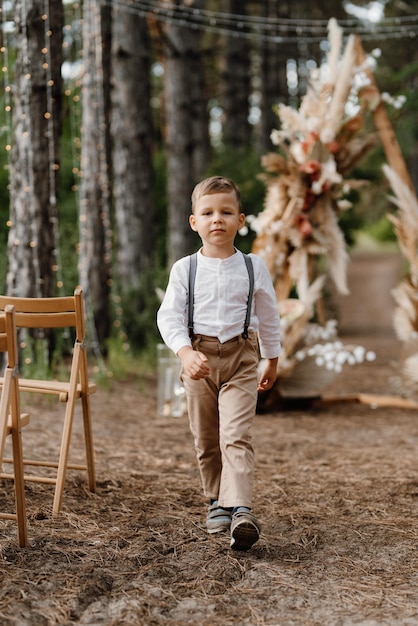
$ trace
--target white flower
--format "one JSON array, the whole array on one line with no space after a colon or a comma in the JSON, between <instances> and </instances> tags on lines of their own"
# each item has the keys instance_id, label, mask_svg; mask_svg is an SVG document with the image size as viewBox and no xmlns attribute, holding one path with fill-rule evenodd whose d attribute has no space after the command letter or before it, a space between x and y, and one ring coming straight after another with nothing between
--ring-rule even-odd
<instances>
[{"instance_id":1,"label":"white flower","mask_svg":"<svg viewBox=\"0 0 418 626\"><path fill-rule=\"evenodd\" d=\"M290 148L290 152L294 159L298 164L301 164L305 162L306 158L306 154L300 142L297 141L292 144Z\"/></svg>"},{"instance_id":2,"label":"white flower","mask_svg":"<svg viewBox=\"0 0 418 626\"><path fill-rule=\"evenodd\" d=\"M346 359L346 353L342 351L343 352L339 352L336 357L336 362L337 364L342 365L345 363Z\"/></svg>"},{"instance_id":3,"label":"white flower","mask_svg":"<svg viewBox=\"0 0 418 626\"><path fill-rule=\"evenodd\" d=\"M316 195L317 195L321 194L323 182L320 180L316 181L315 180L311 186L312 192Z\"/></svg>"},{"instance_id":4,"label":"white flower","mask_svg":"<svg viewBox=\"0 0 418 626\"><path fill-rule=\"evenodd\" d=\"M361 346L356 346L353 351L354 357L356 358L357 362L362 362L364 358L365 352L365 348Z\"/></svg>"},{"instance_id":5,"label":"white flower","mask_svg":"<svg viewBox=\"0 0 418 626\"><path fill-rule=\"evenodd\" d=\"M337 200L337 203L338 207L341 211L345 211L349 209L353 206L352 203L345 199L341 200Z\"/></svg>"}]
</instances>

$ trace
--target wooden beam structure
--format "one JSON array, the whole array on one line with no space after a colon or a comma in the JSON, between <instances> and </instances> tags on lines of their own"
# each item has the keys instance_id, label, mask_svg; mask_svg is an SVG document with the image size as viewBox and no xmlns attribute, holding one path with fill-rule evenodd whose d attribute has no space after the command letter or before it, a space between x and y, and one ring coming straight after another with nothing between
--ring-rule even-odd
<instances>
[{"instance_id":1,"label":"wooden beam structure","mask_svg":"<svg viewBox=\"0 0 418 626\"><path fill-rule=\"evenodd\" d=\"M359 65L364 66L363 70L367 76L370 83L368 99L376 100L376 105L371 107L374 123L379 136L389 165L398 175L405 184L414 192L414 189L412 181L390 120L382 100L381 94L378 88L373 74L366 62L366 55L360 39L356 34L355 39L355 49Z\"/></svg>"}]
</instances>

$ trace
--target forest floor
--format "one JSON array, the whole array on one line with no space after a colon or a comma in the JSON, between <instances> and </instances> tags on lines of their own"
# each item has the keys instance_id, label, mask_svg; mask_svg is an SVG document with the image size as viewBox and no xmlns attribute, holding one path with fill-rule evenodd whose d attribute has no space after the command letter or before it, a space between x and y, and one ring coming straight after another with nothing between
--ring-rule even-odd
<instances>
[{"instance_id":1,"label":"forest floor","mask_svg":"<svg viewBox=\"0 0 418 626\"><path fill-rule=\"evenodd\" d=\"M0 522L0 622L1 626L103 625L152 626L156 625L187 626L407 626L418 625L418 419L416 410L374 406L353 402L309 402L257 415L253 434L256 453L256 487L254 509L262 524L261 540L248 552L232 552L227 535L207 536L204 523L207 503L202 496L187 417L156 417L156 378L150 377L109 384L92 396L97 480L97 493L88 492L83 474L69 471L61 514L52 517L52 486L27 483L29 545L22 549L17 546L15 522ZM344 342L352 341L376 352L376 361L346 368L327 388L325 392L389 394L400 347L388 323L391 311L382 303L378 320L374 314L369 328L357 320L362 305L353 294L344 305ZM31 425L23 432L26 452L55 448L54 440L59 431L58 406L45 400L31 408ZM79 457L82 451L82 437L77 423L73 435L72 456ZM0 481L0 501L12 503L10 482ZM383 297L389 299L387 284L382 284Z\"/></svg>"}]
</instances>

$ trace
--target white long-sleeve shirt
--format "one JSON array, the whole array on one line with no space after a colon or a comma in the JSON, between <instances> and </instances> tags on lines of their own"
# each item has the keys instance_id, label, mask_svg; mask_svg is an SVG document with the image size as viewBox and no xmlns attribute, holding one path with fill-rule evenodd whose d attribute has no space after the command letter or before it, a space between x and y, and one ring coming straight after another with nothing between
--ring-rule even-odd
<instances>
[{"instance_id":1,"label":"white long-sleeve shirt","mask_svg":"<svg viewBox=\"0 0 418 626\"><path fill-rule=\"evenodd\" d=\"M243 333L249 290L249 278L243 255L238 249L235 254L225 259L205 257L200 250L197 256L197 266L194 293L194 333L216 337L222 343ZM176 354L184 345L192 346L188 331L188 286L190 261L188 256L176 261L172 267L165 296L157 314L157 324L161 335L166 345ZM276 358L280 351L280 323L277 302L270 275L263 259L258 255L250 254L254 270L254 289L249 329L258 333L261 358Z\"/></svg>"}]
</instances>

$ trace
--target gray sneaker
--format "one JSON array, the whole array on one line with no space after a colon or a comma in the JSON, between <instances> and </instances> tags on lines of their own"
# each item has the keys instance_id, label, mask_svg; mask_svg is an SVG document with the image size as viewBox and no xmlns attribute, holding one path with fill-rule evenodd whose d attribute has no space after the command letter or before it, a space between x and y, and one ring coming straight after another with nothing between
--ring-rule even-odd
<instances>
[{"instance_id":1,"label":"gray sneaker","mask_svg":"<svg viewBox=\"0 0 418 626\"><path fill-rule=\"evenodd\" d=\"M260 526L254 514L247 507L239 507L236 512L232 515L231 528L231 541L230 545L233 550L247 550L251 548L253 544L258 541L260 534Z\"/></svg>"},{"instance_id":2,"label":"gray sneaker","mask_svg":"<svg viewBox=\"0 0 418 626\"><path fill-rule=\"evenodd\" d=\"M230 529L231 521L231 511L223 508L219 506L218 501L216 501L209 506L207 515L206 524L207 530L209 534L213 534L224 531Z\"/></svg>"}]
</instances>

